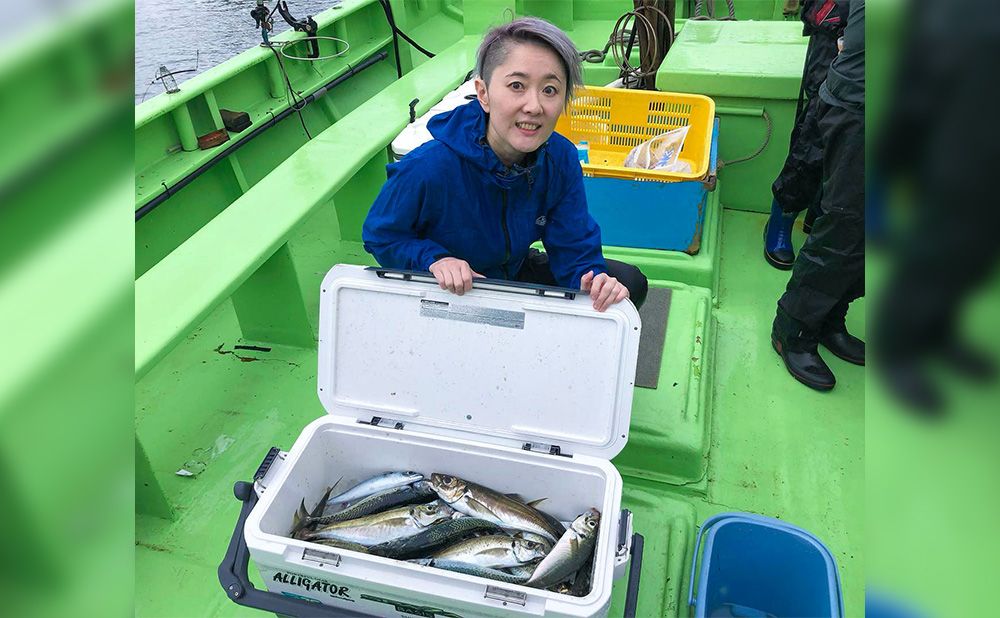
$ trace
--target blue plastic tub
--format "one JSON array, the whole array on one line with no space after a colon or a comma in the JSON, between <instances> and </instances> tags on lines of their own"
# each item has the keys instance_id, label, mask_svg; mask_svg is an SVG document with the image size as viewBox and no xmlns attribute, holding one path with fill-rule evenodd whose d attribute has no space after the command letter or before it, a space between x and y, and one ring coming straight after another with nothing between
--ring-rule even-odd
<instances>
[{"instance_id":1,"label":"blue plastic tub","mask_svg":"<svg viewBox=\"0 0 1000 618\"><path fill-rule=\"evenodd\" d=\"M715 188L712 180L716 176L719 129L717 118L714 123L711 145L708 177L704 180L665 182L598 177L584 177L584 187L590 213L601 227L602 244L611 246L679 251L695 255L699 250L705 211L707 193Z\"/></svg>"},{"instance_id":2,"label":"blue plastic tub","mask_svg":"<svg viewBox=\"0 0 1000 618\"><path fill-rule=\"evenodd\" d=\"M696 618L738 616L745 618L788 617L820 617L843 618L843 606L838 570L834 558L824 544L807 531L779 520L747 513L725 513L711 517L703 523L698 536L692 561L689 600Z\"/></svg>"}]
</instances>

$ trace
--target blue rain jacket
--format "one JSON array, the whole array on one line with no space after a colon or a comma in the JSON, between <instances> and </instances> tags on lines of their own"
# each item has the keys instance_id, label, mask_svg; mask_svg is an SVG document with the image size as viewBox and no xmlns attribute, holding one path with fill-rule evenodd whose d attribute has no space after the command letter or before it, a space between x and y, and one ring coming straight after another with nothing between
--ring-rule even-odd
<instances>
[{"instance_id":1,"label":"blue rain jacket","mask_svg":"<svg viewBox=\"0 0 1000 618\"><path fill-rule=\"evenodd\" d=\"M387 165L388 178L362 226L364 246L383 267L425 271L439 258L450 256L466 260L476 272L491 278L515 279L532 242L543 241L555 279L562 286L579 289L582 276L592 269L596 275L607 270L601 250L600 228L587 211L582 172L575 145L556 133L521 165L506 168L488 145L485 137L487 116L477 101L473 101L432 118L427 126L434 139L409 152L401 161Z\"/></svg>"}]
</instances>

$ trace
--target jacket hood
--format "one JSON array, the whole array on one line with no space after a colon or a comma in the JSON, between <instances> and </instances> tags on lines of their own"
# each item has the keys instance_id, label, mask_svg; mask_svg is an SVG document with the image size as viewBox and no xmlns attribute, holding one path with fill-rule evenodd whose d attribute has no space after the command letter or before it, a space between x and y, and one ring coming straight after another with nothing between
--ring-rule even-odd
<instances>
[{"instance_id":1,"label":"jacket hood","mask_svg":"<svg viewBox=\"0 0 1000 618\"><path fill-rule=\"evenodd\" d=\"M427 127L432 136L474 166L488 173L499 186L508 187L523 177L531 184L538 168L542 163L548 143L548 139L537 151L528 155L524 165L516 164L509 168L503 164L489 145L486 138L486 132L488 117L478 100L473 100L450 111L439 114L431 118Z\"/></svg>"}]
</instances>

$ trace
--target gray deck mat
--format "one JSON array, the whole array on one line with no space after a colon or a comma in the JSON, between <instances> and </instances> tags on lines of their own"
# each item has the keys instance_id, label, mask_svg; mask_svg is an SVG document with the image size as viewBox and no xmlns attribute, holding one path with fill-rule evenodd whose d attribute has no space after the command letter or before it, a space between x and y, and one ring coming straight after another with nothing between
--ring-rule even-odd
<instances>
[{"instance_id":1,"label":"gray deck mat","mask_svg":"<svg viewBox=\"0 0 1000 618\"><path fill-rule=\"evenodd\" d=\"M662 359L663 350L672 292L671 288L651 288L640 311L642 327L638 353L638 361L636 371L635 386L653 389L657 388Z\"/></svg>"}]
</instances>

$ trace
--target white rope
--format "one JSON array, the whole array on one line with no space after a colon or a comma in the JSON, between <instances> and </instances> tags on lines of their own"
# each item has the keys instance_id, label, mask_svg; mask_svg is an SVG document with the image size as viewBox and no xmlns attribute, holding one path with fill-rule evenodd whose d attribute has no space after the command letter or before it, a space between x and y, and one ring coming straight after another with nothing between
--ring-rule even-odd
<instances>
[{"instance_id":1,"label":"white rope","mask_svg":"<svg viewBox=\"0 0 1000 618\"><path fill-rule=\"evenodd\" d=\"M314 36L283 42L274 42L274 44L280 43L280 54L289 60L309 61L307 62L326 60L343 56L350 50L350 46L347 41L335 37L325 36ZM320 39L333 41L344 45L344 49L334 54L313 58L297 56L286 53L286 48L309 40L322 40Z\"/></svg>"}]
</instances>

